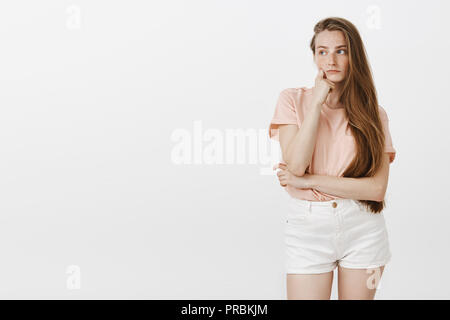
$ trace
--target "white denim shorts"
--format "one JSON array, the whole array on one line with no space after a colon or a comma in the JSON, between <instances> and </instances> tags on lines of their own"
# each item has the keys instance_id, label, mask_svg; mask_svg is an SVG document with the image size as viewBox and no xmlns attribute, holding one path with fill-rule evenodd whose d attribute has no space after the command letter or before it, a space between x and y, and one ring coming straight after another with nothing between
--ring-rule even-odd
<instances>
[{"instance_id":1,"label":"white denim shorts","mask_svg":"<svg viewBox=\"0 0 450 320\"><path fill-rule=\"evenodd\" d=\"M337 265L347 268L375 268L385 265L391 258L388 236L383 212L375 214L371 212L354 199L338 199L327 201L311 201L290 197L284 232L286 249L286 274L313 274L329 272L335 269Z\"/></svg>"}]
</instances>

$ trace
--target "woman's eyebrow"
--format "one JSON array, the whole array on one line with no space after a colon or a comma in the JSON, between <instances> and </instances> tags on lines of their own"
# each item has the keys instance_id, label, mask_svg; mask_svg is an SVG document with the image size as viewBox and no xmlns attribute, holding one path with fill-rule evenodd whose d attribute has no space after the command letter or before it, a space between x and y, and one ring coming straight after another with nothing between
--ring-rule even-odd
<instances>
[{"instance_id":1,"label":"woman's eyebrow","mask_svg":"<svg viewBox=\"0 0 450 320\"><path fill-rule=\"evenodd\" d=\"M336 46L335 48L347 47L346 45L338 45L340 46ZM323 48L328 49L328 47L326 46L319 46L316 48Z\"/></svg>"}]
</instances>

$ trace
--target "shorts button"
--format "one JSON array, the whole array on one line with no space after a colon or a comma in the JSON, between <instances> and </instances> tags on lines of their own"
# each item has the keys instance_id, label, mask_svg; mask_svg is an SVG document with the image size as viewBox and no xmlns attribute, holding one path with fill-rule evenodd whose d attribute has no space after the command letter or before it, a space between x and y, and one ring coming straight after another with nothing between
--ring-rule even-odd
<instances>
[{"instance_id":1,"label":"shorts button","mask_svg":"<svg viewBox=\"0 0 450 320\"><path fill-rule=\"evenodd\" d=\"M336 202L332 202L332 207L335 208L337 207L337 203Z\"/></svg>"}]
</instances>

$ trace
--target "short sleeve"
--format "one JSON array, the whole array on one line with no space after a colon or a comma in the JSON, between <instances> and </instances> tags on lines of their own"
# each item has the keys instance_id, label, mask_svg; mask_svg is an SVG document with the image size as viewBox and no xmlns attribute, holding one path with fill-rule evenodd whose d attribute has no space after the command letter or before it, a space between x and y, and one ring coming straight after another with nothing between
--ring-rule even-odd
<instances>
[{"instance_id":1,"label":"short sleeve","mask_svg":"<svg viewBox=\"0 0 450 320\"><path fill-rule=\"evenodd\" d=\"M389 154L391 164L394 160L396 155L396 151L393 145L392 139L389 128L389 119L385 110L380 106L379 105L379 110L380 118L382 123L384 135L385 135L385 147L384 152Z\"/></svg>"},{"instance_id":2,"label":"short sleeve","mask_svg":"<svg viewBox=\"0 0 450 320\"><path fill-rule=\"evenodd\" d=\"M278 126L281 124L298 124L296 111L295 107L294 100L288 89L284 89L279 95L276 105L274 114L270 123L269 130L269 138L279 141L279 131Z\"/></svg>"}]
</instances>

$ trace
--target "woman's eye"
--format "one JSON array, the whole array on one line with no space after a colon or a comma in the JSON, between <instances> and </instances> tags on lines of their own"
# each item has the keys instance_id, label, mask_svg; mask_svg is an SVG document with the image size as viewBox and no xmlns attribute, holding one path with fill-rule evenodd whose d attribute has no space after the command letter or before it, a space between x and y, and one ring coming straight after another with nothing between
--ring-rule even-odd
<instances>
[{"instance_id":1,"label":"woman's eye","mask_svg":"<svg viewBox=\"0 0 450 320\"><path fill-rule=\"evenodd\" d=\"M341 51L343 52L341 53L345 53L348 52L344 49L339 49L338 52ZM319 55L320 55L326 51L321 50L323 51L319 51Z\"/></svg>"},{"instance_id":2,"label":"woman's eye","mask_svg":"<svg viewBox=\"0 0 450 320\"><path fill-rule=\"evenodd\" d=\"M346 50L344 49L339 49L338 52L341 52L342 50L342 54L345 54L346 52ZM322 55L322 53L327 53L325 51L321 50L320 52L319 50L319 55Z\"/></svg>"}]
</instances>

